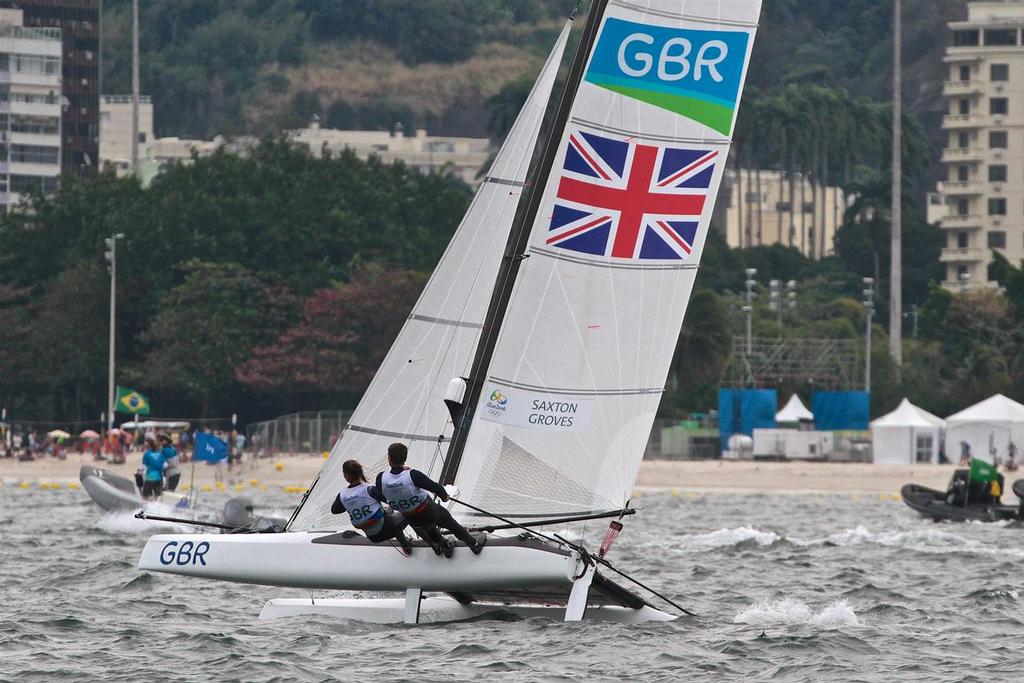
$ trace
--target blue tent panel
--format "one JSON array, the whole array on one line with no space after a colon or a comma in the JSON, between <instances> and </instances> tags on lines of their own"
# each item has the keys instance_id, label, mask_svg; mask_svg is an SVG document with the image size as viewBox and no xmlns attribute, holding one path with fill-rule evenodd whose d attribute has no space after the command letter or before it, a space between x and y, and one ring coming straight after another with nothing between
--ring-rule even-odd
<instances>
[{"instance_id":1,"label":"blue tent panel","mask_svg":"<svg viewBox=\"0 0 1024 683\"><path fill-rule=\"evenodd\" d=\"M813 395L813 410L816 428L824 431L867 430L869 421L870 392L861 391L816 391Z\"/></svg>"},{"instance_id":2,"label":"blue tent panel","mask_svg":"<svg viewBox=\"0 0 1024 683\"><path fill-rule=\"evenodd\" d=\"M752 435L754 428L772 428L776 427L775 416L777 409L777 391L773 389L719 389L719 416L720 434L723 450L727 449L729 436L738 433Z\"/></svg>"}]
</instances>

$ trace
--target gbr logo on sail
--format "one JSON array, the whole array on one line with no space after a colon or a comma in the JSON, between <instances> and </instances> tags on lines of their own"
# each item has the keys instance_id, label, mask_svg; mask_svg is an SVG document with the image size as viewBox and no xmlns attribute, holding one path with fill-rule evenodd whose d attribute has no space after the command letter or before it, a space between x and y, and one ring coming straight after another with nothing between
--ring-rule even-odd
<instances>
[{"instance_id":1,"label":"gbr logo on sail","mask_svg":"<svg viewBox=\"0 0 1024 683\"><path fill-rule=\"evenodd\" d=\"M679 28L640 23L609 17L597 40L585 80L595 85L682 115L726 135L731 132L750 39L747 31L732 31Z\"/></svg>"}]
</instances>

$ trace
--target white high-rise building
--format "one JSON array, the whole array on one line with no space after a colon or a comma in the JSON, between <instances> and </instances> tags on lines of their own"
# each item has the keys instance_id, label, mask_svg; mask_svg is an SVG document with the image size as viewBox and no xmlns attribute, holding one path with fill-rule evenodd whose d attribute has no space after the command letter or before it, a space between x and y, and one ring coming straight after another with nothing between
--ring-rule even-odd
<instances>
[{"instance_id":1,"label":"white high-rise building","mask_svg":"<svg viewBox=\"0 0 1024 683\"><path fill-rule=\"evenodd\" d=\"M946 242L940 258L946 267L944 286L953 289L992 285L988 269L994 249L1017 266L1024 257L1024 45L1021 34L1024 29L1024 0L986 1L969 2L967 21L950 22L951 40L944 59L950 70L943 91L949 106L942 125L949 138L941 156L949 179L940 185L940 191L946 196L948 211L940 223L946 234Z\"/></svg>"},{"instance_id":2,"label":"white high-rise building","mask_svg":"<svg viewBox=\"0 0 1024 683\"><path fill-rule=\"evenodd\" d=\"M61 65L62 51L61 30L56 28L24 28L22 11L17 9L0 9L0 139L0 205L5 210L20 200L22 194L35 187L48 191L55 189L61 169Z\"/></svg>"}]
</instances>

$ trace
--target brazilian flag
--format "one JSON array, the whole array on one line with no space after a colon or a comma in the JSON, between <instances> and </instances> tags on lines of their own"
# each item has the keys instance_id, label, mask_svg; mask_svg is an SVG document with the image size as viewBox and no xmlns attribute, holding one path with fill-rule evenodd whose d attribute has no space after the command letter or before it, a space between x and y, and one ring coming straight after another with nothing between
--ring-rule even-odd
<instances>
[{"instance_id":1,"label":"brazilian flag","mask_svg":"<svg viewBox=\"0 0 1024 683\"><path fill-rule=\"evenodd\" d=\"M999 480L996 466L978 458L972 458L970 466L970 480L982 482L991 482Z\"/></svg>"},{"instance_id":2,"label":"brazilian flag","mask_svg":"<svg viewBox=\"0 0 1024 683\"><path fill-rule=\"evenodd\" d=\"M148 398L135 390L125 387L117 386L116 390L115 411L126 413L146 415L150 415L150 404Z\"/></svg>"}]
</instances>

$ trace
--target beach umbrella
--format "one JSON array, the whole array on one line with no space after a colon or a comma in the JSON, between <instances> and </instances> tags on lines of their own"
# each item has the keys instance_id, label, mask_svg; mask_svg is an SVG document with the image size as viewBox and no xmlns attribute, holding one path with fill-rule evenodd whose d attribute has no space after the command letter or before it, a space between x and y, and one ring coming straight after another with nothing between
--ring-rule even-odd
<instances>
[{"instance_id":1,"label":"beach umbrella","mask_svg":"<svg viewBox=\"0 0 1024 683\"><path fill-rule=\"evenodd\" d=\"M89 429L84 431L80 433L79 437L87 439L95 439L100 438L100 434L93 430Z\"/></svg>"},{"instance_id":2,"label":"beach umbrella","mask_svg":"<svg viewBox=\"0 0 1024 683\"><path fill-rule=\"evenodd\" d=\"M47 433L47 437L60 438L69 438L71 435L67 432L62 430L56 429L58 430L53 430Z\"/></svg>"}]
</instances>

